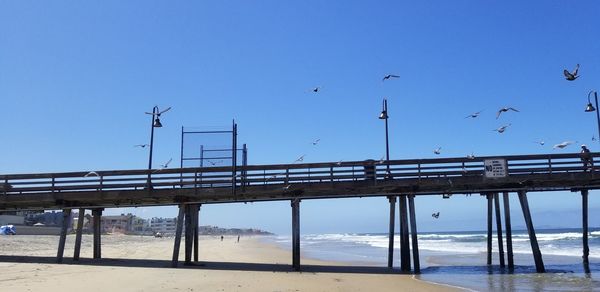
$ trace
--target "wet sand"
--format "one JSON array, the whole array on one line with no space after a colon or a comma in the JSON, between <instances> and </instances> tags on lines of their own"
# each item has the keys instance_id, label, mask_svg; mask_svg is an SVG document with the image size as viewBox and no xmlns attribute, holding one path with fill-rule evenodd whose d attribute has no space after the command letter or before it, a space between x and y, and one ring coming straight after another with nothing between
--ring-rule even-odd
<instances>
[{"instance_id":1,"label":"wet sand","mask_svg":"<svg viewBox=\"0 0 600 292\"><path fill-rule=\"evenodd\" d=\"M68 235L63 264L56 264L57 236L36 236L18 235L14 236L0 236L0 282L0 291L61 291L79 289L85 291L279 291L458 291L454 288L416 280L410 275L403 275L378 267L353 266L302 258L302 272L294 272L291 267L291 253L256 237L242 237L238 244L237 237L227 237L221 242L220 237L200 236L199 263L185 267L182 240L179 269L170 268L173 246L173 238L161 238L119 235L103 235L102 240L102 260L92 260L92 235L84 235L81 252L81 260L75 263L72 259L75 235Z\"/></svg>"}]
</instances>

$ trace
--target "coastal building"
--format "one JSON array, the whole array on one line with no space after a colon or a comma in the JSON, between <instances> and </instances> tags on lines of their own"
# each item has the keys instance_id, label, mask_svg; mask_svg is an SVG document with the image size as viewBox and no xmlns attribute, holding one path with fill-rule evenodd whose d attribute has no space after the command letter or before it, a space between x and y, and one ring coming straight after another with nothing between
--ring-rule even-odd
<instances>
[{"instance_id":1,"label":"coastal building","mask_svg":"<svg viewBox=\"0 0 600 292\"><path fill-rule=\"evenodd\" d=\"M175 234L177 221L177 218L163 218L155 217L150 220L149 225L150 230L154 233L169 234Z\"/></svg>"}]
</instances>

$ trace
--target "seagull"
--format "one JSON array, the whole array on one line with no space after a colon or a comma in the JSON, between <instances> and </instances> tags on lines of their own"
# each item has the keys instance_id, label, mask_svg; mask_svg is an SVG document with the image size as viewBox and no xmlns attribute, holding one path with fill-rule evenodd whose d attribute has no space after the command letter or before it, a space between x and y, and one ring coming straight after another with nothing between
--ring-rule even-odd
<instances>
[{"instance_id":1,"label":"seagull","mask_svg":"<svg viewBox=\"0 0 600 292\"><path fill-rule=\"evenodd\" d=\"M302 155L293 162L303 162L304 158L306 154L304 154Z\"/></svg>"},{"instance_id":2,"label":"seagull","mask_svg":"<svg viewBox=\"0 0 600 292\"><path fill-rule=\"evenodd\" d=\"M164 170L164 168L168 168L168 165L172 162L172 158L171 158L164 164L160 165L162 169L163 168Z\"/></svg>"},{"instance_id":3,"label":"seagull","mask_svg":"<svg viewBox=\"0 0 600 292\"><path fill-rule=\"evenodd\" d=\"M441 151L442 147L439 147L432 152L435 152L433 153L437 155L441 154Z\"/></svg>"},{"instance_id":4,"label":"seagull","mask_svg":"<svg viewBox=\"0 0 600 292\"><path fill-rule=\"evenodd\" d=\"M385 75L382 80L383 81L387 80L391 78L398 78L401 76L390 74L386 75Z\"/></svg>"},{"instance_id":5,"label":"seagull","mask_svg":"<svg viewBox=\"0 0 600 292\"><path fill-rule=\"evenodd\" d=\"M158 117L160 117L160 115L170 110L171 108L172 107L168 107L168 108L162 111L158 111L157 113L144 112L147 114L152 115L154 116L155 115Z\"/></svg>"},{"instance_id":6,"label":"seagull","mask_svg":"<svg viewBox=\"0 0 600 292\"><path fill-rule=\"evenodd\" d=\"M470 160L475 159L475 157L473 153L473 151L471 154L467 155L467 159L472 159Z\"/></svg>"},{"instance_id":7,"label":"seagull","mask_svg":"<svg viewBox=\"0 0 600 292\"><path fill-rule=\"evenodd\" d=\"M313 141L312 144L313 145L317 145L319 143L320 139L317 139Z\"/></svg>"},{"instance_id":8,"label":"seagull","mask_svg":"<svg viewBox=\"0 0 600 292\"><path fill-rule=\"evenodd\" d=\"M218 163L223 162L223 160L221 160L214 162L216 161L207 160L210 164L214 166Z\"/></svg>"},{"instance_id":9,"label":"seagull","mask_svg":"<svg viewBox=\"0 0 600 292\"><path fill-rule=\"evenodd\" d=\"M287 185L282 189L287 190L292 186L289 184Z\"/></svg>"},{"instance_id":10,"label":"seagull","mask_svg":"<svg viewBox=\"0 0 600 292\"><path fill-rule=\"evenodd\" d=\"M546 144L545 143L543 140L537 140L539 141L534 141L532 142L538 144L542 146Z\"/></svg>"},{"instance_id":11,"label":"seagull","mask_svg":"<svg viewBox=\"0 0 600 292\"><path fill-rule=\"evenodd\" d=\"M342 160L340 160L335 164L338 166L340 166L342 164Z\"/></svg>"},{"instance_id":12,"label":"seagull","mask_svg":"<svg viewBox=\"0 0 600 292\"><path fill-rule=\"evenodd\" d=\"M596 141L597 139L596 140L595 136L592 136L592 141Z\"/></svg>"},{"instance_id":13,"label":"seagull","mask_svg":"<svg viewBox=\"0 0 600 292\"><path fill-rule=\"evenodd\" d=\"M501 114L501 113L506 112L510 110L517 112L518 112L520 111L516 109L511 107L504 107L500 109L497 113L496 119L498 119Z\"/></svg>"},{"instance_id":14,"label":"seagull","mask_svg":"<svg viewBox=\"0 0 600 292\"><path fill-rule=\"evenodd\" d=\"M573 141L564 141L564 142L557 144L553 146L553 149L558 149L556 148L562 149L574 143Z\"/></svg>"},{"instance_id":15,"label":"seagull","mask_svg":"<svg viewBox=\"0 0 600 292\"><path fill-rule=\"evenodd\" d=\"M379 164L383 164L385 161L385 156L382 156L379 161Z\"/></svg>"},{"instance_id":16,"label":"seagull","mask_svg":"<svg viewBox=\"0 0 600 292\"><path fill-rule=\"evenodd\" d=\"M432 217L436 219L440 218L439 217L440 212L439 211L435 213L432 213Z\"/></svg>"},{"instance_id":17,"label":"seagull","mask_svg":"<svg viewBox=\"0 0 600 292\"><path fill-rule=\"evenodd\" d=\"M505 125L497 129L491 130L493 131L497 131L498 133L502 133L512 124L507 124L509 125Z\"/></svg>"},{"instance_id":18,"label":"seagull","mask_svg":"<svg viewBox=\"0 0 600 292\"><path fill-rule=\"evenodd\" d=\"M139 145L134 145L134 147L137 147L144 148L150 145L148 144L137 144Z\"/></svg>"},{"instance_id":19,"label":"seagull","mask_svg":"<svg viewBox=\"0 0 600 292\"><path fill-rule=\"evenodd\" d=\"M483 110L476 112L469 115L464 118L477 118Z\"/></svg>"},{"instance_id":20,"label":"seagull","mask_svg":"<svg viewBox=\"0 0 600 292\"><path fill-rule=\"evenodd\" d=\"M310 89L310 91L314 93L318 93L322 88L321 86L317 86Z\"/></svg>"},{"instance_id":21,"label":"seagull","mask_svg":"<svg viewBox=\"0 0 600 292\"><path fill-rule=\"evenodd\" d=\"M574 69L572 73L565 69L563 72L564 76L565 76L566 80L571 81L572 81L578 78L579 76L578 77L579 64L577 64L575 69Z\"/></svg>"},{"instance_id":22,"label":"seagull","mask_svg":"<svg viewBox=\"0 0 600 292\"><path fill-rule=\"evenodd\" d=\"M88 172L88 173L84 175L84 177L97 176L97 177L100 176L97 172L93 171L92 171Z\"/></svg>"}]
</instances>

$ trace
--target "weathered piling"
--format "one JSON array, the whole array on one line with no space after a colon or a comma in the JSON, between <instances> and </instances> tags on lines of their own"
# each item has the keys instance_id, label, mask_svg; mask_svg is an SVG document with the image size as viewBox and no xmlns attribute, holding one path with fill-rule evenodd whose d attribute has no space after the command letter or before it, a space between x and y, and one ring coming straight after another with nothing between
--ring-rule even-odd
<instances>
[{"instance_id":1,"label":"weathered piling","mask_svg":"<svg viewBox=\"0 0 600 292\"><path fill-rule=\"evenodd\" d=\"M78 218L76 232L76 236L74 249L74 253L73 260L78 261L80 257L80 253L82 236L82 232L84 221L85 216L85 211L84 207L79 209Z\"/></svg>"},{"instance_id":2,"label":"weathered piling","mask_svg":"<svg viewBox=\"0 0 600 292\"><path fill-rule=\"evenodd\" d=\"M506 239L507 253L508 267L510 270L514 269L514 262L512 244L512 233L511 226L510 213L509 196L508 192L503 192L504 213L505 219Z\"/></svg>"},{"instance_id":3,"label":"weathered piling","mask_svg":"<svg viewBox=\"0 0 600 292\"><path fill-rule=\"evenodd\" d=\"M493 194L495 209L496 226L497 232L497 236L499 255L499 259L500 267L504 267L505 265L502 235L503 237L502 230L501 216L500 209L499 196L498 192Z\"/></svg>"},{"instance_id":4,"label":"weathered piling","mask_svg":"<svg viewBox=\"0 0 600 292\"><path fill-rule=\"evenodd\" d=\"M100 259L101 257L101 234L102 230L101 223L101 218L103 210L102 208L95 208L97 209L92 209L93 231L93 258L96 259Z\"/></svg>"},{"instance_id":5,"label":"weathered piling","mask_svg":"<svg viewBox=\"0 0 600 292\"><path fill-rule=\"evenodd\" d=\"M589 262L589 257L588 234L588 195L589 191L586 189L581 190L582 200L582 223L583 243L582 241L583 247L583 257L582 255L583 261L584 269L586 273L590 273Z\"/></svg>"},{"instance_id":6,"label":"weathered piling","mask_svg":"<svg viewBox=\"0 0 600 292\"><path fill-rule=\"evenodd\" d=\"M394 250L395 224L395 213L396 197L394 196L388 196L389 203L390 207L389 213L389 238L388 259L388 268L392 268L393 266L393 254Z\"/></svg>"},{"instance_id":7,"label":"weathered piling","mask_svg":"<svg viewBox=\"0 0 600 292\"><path fill-rule=\"evenodd\" d=\"M61 227L61 231L60 235L58 248L57 255L57 261L58 263L62 263L63 259L64 250L66 239L71 211L71 209L63 209L62 216L63 214L63 219Z\"/></svg>"},{"instance_id":8,"label":"weathered piling","mask_svg":"<svg viewBox=\"0 0 600 292\"><path fill-rule=\"evenodd\" d=\"M295 271L300 270L300 205L300 199L291 199L292 215L292 265Z\"/></svg>"},{"instance_id":9,"label":"weathered piling","mask_svg":"<svg viewBox=\"0 0 600 292\"><path fill-rule=\"evenodd\" d=\"M418 236L416 221L415 206L414 199L415 195L409 195L408 198L410 218L410 228L412 244L413 258L413 265L415 274L420 274L420 264L418 247L418 243L417 234Z\"/></svg>"},{"instance_id":10,"label":"weathered piling","mask_svg":"<svg viewBox=\"0 0 600 292\"><path fill-rule=\"evenodd\" d=\"M194 238L193 225L194 227L193 220L194 216L193 213L193 209L194 209L192 205L185 205L185 223L184 228L185 232L185 242L184 246L185 264L187 265L191 264L192 257L192 253Z\"/></svg>"},{"instance_id":11,"label":"weathered piling","mask_svg":"<svg viewBox=\"0 0 600 292\"><path fill-rule=\"evenodd\" d=\"M195 206L194 213L194 221L193 219L194 227L193 226L194 233L194 262L198 262L199 254L199 237L198 239L199 233L199 213L201 206L201 204L196 204L198 205L193 205Z\"/></svg>"},{"instance_id":12,"label":"weathered piling","mask_svg":"<svg viewBox=\"0 0 600 292\"><path fill-rule=\"evenodd\" d=\"M543 262L542 255L540 251L532 220L528 203L526 191L522 190L518 192L519 199L523 213L528 232L533 254L537 272L541 273L545 273L545 268Z\"/></svg>"},{"instance_id":13,"label":"weathered piling","mask_svg":"<svg viewBox=\"0 0 600 292\"><path fill-rule=\"evenodd\" d=\"M487 201L487 265L491 265L492 263L492 195L490 194L485 194Z\"/></svg>"},{"instance_id":14,"label":"weathered piling","mask_svg":"<svg viewBox=\"0 0 600 292\"><path fill-rule=\"evenodd\" d=\"M184 204L180 204L179 207L179 211L177 219L176 231L175 236L173 253L172 260L172 266L173 268L177 267L178 263L179 254L181 239L185 213L185 208L186 208Z\"/></svg>"},{"instance_id":15,"label":"weathered piling","mask_svg":"<svg viewBox=\"0 0 600 292\"><path fill-rule=\"evenodd\" d=\"M411 267L410 253L409 240L408 219L407 204L407 195L399 195L399 201L400 215L399 213L400 221L400 240L401 270L404 271L410 271Z\"/></svg>"}]
</instances>

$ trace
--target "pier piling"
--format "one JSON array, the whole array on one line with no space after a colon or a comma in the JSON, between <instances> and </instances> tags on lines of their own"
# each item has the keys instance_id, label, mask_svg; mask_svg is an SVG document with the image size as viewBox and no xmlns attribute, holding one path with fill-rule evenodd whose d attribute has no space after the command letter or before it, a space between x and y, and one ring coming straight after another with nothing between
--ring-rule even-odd
<instances>
[{"instance_id":1,"label":"pier piling","mask_svg":"<svg viewBox=\"0 0 600 292\"><path fill-rule=\"evenodd\" d=\"M295 271L300 271L300 199L291 199L292 215L292 265Z\"/></svg>"},{"instance_id":2,"label":"pier piling","mask_svg":"<svg viewBox=\"0 0 600 292\"><path fill-rule=\"evenodd\" d=\"M395 224L395 213L396 197L394 196L388 196L390 206L389 231L389 238L388 259L388 268L392 268L393 266L393 254L394 250Z\"/></svg>"},{"instance_id":3,"label":"pier piling","mask_svg":"<svg viewBox=\"0 0 600 292\"><path fill-rule=\"evenodd\" d=\"M585 273L590 273L589 263L589 259L588 232L588 195L589 191L586 189L581 190L582 200L582 230L583 236L582 240L583 248L583 262Z\"/></svg>"},{"instance_id":4,"label":"pier piling","mask_svg":"<svg viewBox=\"0 0 600 292\"><path fill-rule=\"evenodd\" d=\"M101 218L103 210L102 208L95 208L97 209L92 209L93 223L93 258L96 259L100 259L101 257L101 230L102 232L101 223Z\"/></svg>"},{"instance_id":5,"label":"pier piling","mask_svg":"<svg viewBox=\"0 0 600 292\"><path fill-rule=\"evenodd\" d=\"M493 194L495 209L496 226L497 232L497 236L499 255L499 259L500 267L505 267L504 253L503 249L502 230L501 216L499 198L499 193L495 193Z\"/></svg>"},{"instance_id":6,"label":"pier piling","mask_svg":"<svg viewBox=\"0 0 600 292\"><path fill-rule=\"evenodd\" d=\"M509 196L508 192L504 192L503 195L504 212L505 220L506 238L508 269L512 270L514 269L514 262L512 244L512 233L511 226L510 213Z\"/></svg>"},{"instance_id":7,"label":"pier piling","mask_svg":"<svg viewBox=\"0 0 600 292\"><path fill-rule=\"evenodd\" d=\"M63 209L62 216L63 214L63 219L62 223L58 249L57 256L57 261L58 263L62 263L63 259L64 250L69 222L70 215L71 213L71 209Z\"/></svg>"},{"instance_id":8,"label":"pier piling","mask_svg":"<svg viewBox=\"0 0 600 292\"><path fill-rule=\"evenodd\" d=\"M399 207L400 215L399 213L400 221L400 241L401 271L410 271L411 267L410 253L409 240L408 219L407 206L407 195L399 195Z\"/></svg>"},{"instance_id":9,"label":"pier piling","mask_svg":"<svg viewBox=\"0 0 600 292\"><path fill-rule=\"evenodd\" d=\"M201 206L201 204L196 204L198 205L194 205L194 221L193 219L194 227L193 226L194 234L194 262L198 262L199 252L199 237L198 239L199 233L199 213Z\"/></svg>"},{"instance_id":10,"label":"pier piling","mask_svg":"<svg viewBox=\"0 0 600 292\"><path fill-rule=\"evenodd\" d=\"M76 236L74 250L74 254L73 259L74 261L78 261L80 257L80 252L82 236L82 232L84 221L85 216L85 211L84 207L79 209L76 231Z\"/></svg>"},{"instance_id":11,"label":"pier piling","mask_svg":"<svg viewBox=\"0 0 600 292\"><path fill-rule=\"evenodd\" d=\"M541 252L540 251L532 220L528 203L526 191L520 190L518 194L519 199L523 213L526 225L528 232L533 254L537 272L544 273L545 271Z\"/></svg>"},{"instance_id":12,"label":"pier piling","mask_svg":"<svg viewBox=\"0 0 600 292\"><path fill-rule=\"evenodd\" d=\"M194 244L193 219L194 218L193 211L194 207L191 205L185 205L185 241L184 248L185 260L185 264L187 265L191 264L192 256L193 242Z\"/></svg>"},{"instance_id":13,"label":"pier piling","mask_svg":"<svg viewBox=\"0 0 600 292\"><path fill-rule=\"evenodd\" d=\"M177 267L178 263L179 254L181 238L183 226L184 217L185 213L185 208L186 208L184 204L180 204L179 207L179 213L178 213L176 229L174 245L172 261L172 267L175 268Z\"/></svg>"},{"instance_id":14,"label":"pier piling","mask_svg":"<svg viewBox=\"0 0 600 292\"><path fill-rule=\"evenodd\" d=\"M420 271L420 264L418 247L417 230L416 219L414 199L415 196L411 194L408 196L408 200L410 217L410 229L412 242L413 260L414 273L419 275Z\"/></svg>"},{"instance_id":15,"label":"pier piling","mask_svg":"<svg viewBox=\"0 0 600 292\"><path fill-rule=\"evenodd\" d=\"M491 265L492 263L492 195L488 193L489 194L485 194L487 201L487 265Z\"/></svg>"}]
</instances>

